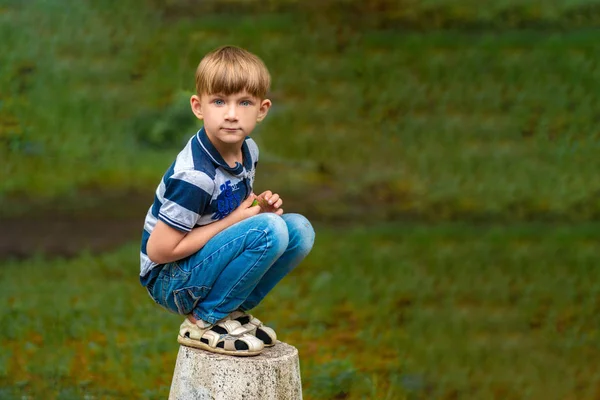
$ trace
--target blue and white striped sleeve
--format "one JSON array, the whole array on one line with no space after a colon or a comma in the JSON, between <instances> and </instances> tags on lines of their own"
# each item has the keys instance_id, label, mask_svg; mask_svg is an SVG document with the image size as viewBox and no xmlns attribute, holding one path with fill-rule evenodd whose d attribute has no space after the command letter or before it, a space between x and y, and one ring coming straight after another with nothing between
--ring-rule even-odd
<instances>
[{"instance_id":1,"label":"blue and white striped sleeve","mask_svg":"<svg viewBox=\"0 0 600 400\"><path fill-rule=\"evenodd\" d=\"M214 184L211 178L202 172L194 170L183 170L175 173L166 180L164 191L164 198L158 214L158 219L170 226L181 231L188 232L192 230L196 224L198 220L209 206L214 188Z\"/></svg>"}]
</instances>

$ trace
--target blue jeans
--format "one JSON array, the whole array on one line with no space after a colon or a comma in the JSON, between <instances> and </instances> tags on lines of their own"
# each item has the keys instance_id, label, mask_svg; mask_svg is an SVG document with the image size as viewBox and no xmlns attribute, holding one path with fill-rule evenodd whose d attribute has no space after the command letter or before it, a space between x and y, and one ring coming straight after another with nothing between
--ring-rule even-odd
<instances>
[{"instance_id":1,"label":"blue jeans","mask_svg":"<svg viewBox=\"0 0 600 400\"><path fill-rule=\"evenodd\" d=\"M163 265L161 271L155 281L148 284L147 289L154 301L170 311L185 315L192 314L195 318L214 323L238 309L246 311L256 307L275 285L307 256L313 246L315 234L310 222L300 214L284 214L280 216L273 213L263 213L242 221L224 230L212 238L196 253L184 259Z\"/></svg>"}]
</instances>

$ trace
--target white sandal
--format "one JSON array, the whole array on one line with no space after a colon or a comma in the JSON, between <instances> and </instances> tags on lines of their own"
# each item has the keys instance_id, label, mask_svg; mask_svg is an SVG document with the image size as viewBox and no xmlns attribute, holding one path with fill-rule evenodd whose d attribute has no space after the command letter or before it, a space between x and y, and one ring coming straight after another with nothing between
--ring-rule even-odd
<instances>
[{"instance_id":1,"label":"white sandal","mask_svg":"<svg viewBox=\"0 0 600 400\"><path fill-rule=\"evenodd\" d=\"M228 316L231 320L239 322L243 327L247 333L258 338L263 342L265 347L269 347L274 346L277 340L276 332L271 328L264 325L260 320L245 312L239 310L233 312Z\"/></svg>"},{"instance_id":2,"label":"white sandal","mask_svg":"<svg viewBox=\"0 0 600 400\"><path fill-rule=\"evenodd\" d=\"M246 329L242 326L240 322L233 320L222 320L213 325L200 320L193 324L187 317L180 327L178 338L179 343L186 346L202 349L210 352L236 356L252 356L260 354L264 347L263 342L254 336L246 333Z\"/></svg>"}]
</instances>

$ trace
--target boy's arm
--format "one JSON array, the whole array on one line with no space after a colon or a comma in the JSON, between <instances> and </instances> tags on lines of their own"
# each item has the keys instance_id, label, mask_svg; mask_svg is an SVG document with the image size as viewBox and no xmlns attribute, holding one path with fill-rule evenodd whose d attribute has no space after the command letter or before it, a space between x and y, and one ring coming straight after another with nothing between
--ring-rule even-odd
<instances>
[{"instance_id":1,"label":"boy's arm","mask_svg":"<svg viewBox=\"0 0 600 400\"><path fill-rule=\"evenodd\" d=\"M223 230L232 225L245 219L257 214L261 211L260 207L252 207L251 205L256 196L251 195L235 210L225 218L207 225L198 227L193 229L189 232L183 232L171 227L159 219L149 238L146 249L148 257L154 262L161 264L167 263L182 259L200 250L210 239Z\"/></svg>"}]
</instances>

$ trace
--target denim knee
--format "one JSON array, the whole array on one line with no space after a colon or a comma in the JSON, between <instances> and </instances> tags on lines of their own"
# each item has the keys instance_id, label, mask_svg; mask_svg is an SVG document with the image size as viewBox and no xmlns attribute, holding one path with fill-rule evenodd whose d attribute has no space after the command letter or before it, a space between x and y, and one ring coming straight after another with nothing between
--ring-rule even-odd
<instances>
[{"instance_id":1,"label":"denim knee","mask_svg":"<svg viewBox=\"0 0 600 400\"><path fill-rule=\"evenodd\" d=\"M254 220L252 229L259 233L259 237L250 244L250 247L255 247L267 246L269 251L276 253L279 257L285 250L289 243L289 235L288 228L284 220L276 214L272 213L263 213L253 217Z\"/></svg>"},{"instance_id":2,"label":"denim knee","mask_svg":"<svg viewBox=\"0 0 600 400\"><path fill-rule=\"evenodd\" d=\"M290 239L290 245L298 249L299 253L307 254L310 252L313 246L315 238L315 232L310 222L307 218L300 214L290 213L292 214L284 214L283 218L288 228Z\"/></svg>"}]
</instances>

